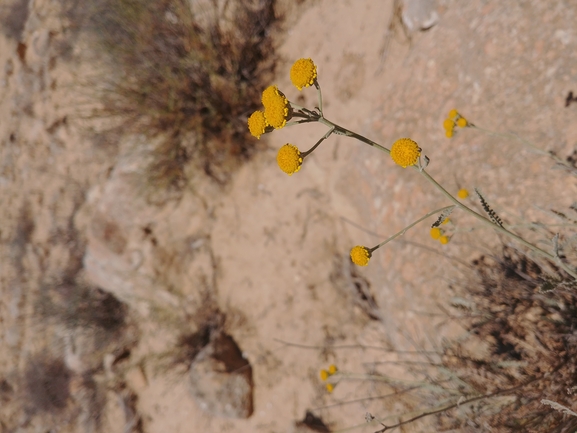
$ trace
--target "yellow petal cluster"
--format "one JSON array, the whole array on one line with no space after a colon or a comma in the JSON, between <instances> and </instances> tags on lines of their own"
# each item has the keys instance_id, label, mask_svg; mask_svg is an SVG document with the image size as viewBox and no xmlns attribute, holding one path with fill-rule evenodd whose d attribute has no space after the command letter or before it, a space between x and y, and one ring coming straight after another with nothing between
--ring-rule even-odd
<instances>
[{"instance_id":1,"label":"yellow petal cluster","mask_svg":"<svg viewBox=\"0 0 577 433\"><path fill-rule=\"evenodd\" d=\"M276 129L284 127L291 116L291 109L289 101L283 93L276 86L272 85L265 89L262 94L262 102L265 109L264 114L267 123Z\"/></svg>"},{"instance_id":2,"label":"yellow petal cluster","mask_svg":"<svg viewBox=\"0 0 577 433\"><path fill-rule=\"evenodd\" d=\"M439 241L443 245L448 243L450 239L451 238L447 235L446 235L444 230L438 227L434 227L430 229L430 235L432 239Z\"/></svg>"},{"instance_id":3,"label":"yellow petal cluster","mask_svg":"<svg viewBox=\"0 0 577 433\"><path fill-rule=\"evenodd\" d=\"M333 375L338 371L337 367L333 364L331 364L328 368L328 370L324 369L320 369L320 377L322 381L327 381L329 377ZM333 383L328 383L324 386L326 386L326 390L330 393L334 392L335 384Z\"/></svg>"},{"instance_id":4,"label":"yellow petal cluster","mask_svg":"<svg viewBox=\"0 0 577 433\"><path fill-rule=\"evenodd\" d=\"M469 126L468 121L455 109L451 109L448 114L448 118L444 120L443 125L445 132L446 137L449 138L453 137L455 128L457 126L463 128Z\"/></svg>"},{"instance_id":5,"label":"yellow petal cluster","mask_svg":"<svg viewBox=\"0 0 577 433\"><path fill-rule=\"evenodd\" d=\"M463 189L463 188L458 191L457 196L461 199L465 199L469 197L469 193L467 189Z\"/></svg>"},{"instance_id":6,"label":"yellow petal cluster","mask_svg":"<svg viewBox=\"0 0 577 433\"><path fill-rule=\"evenodd\" d=\"M442 233L441 229L438 227L434 227L430 229L430 235L432 239L437 240L441 237Z\"/></svg>"},{"instance_id":7,"label":"yellow petal cluster","mask_svg":"<svg viewBox=\"0 0 577 433\"><path fill-rule=\"evenodd\" d=\"M290 73L290 78L295 87L300 91L303 87L307 87L314 84L316 80L317 76L317 70L316 66L313 61L309 58L303 58L296 61L291 68Z\"/></svg>"},{"instance_id":8,"label":"yellow petal cluster","mask_svg":"<svg viewBox=\"0 0 577 433\"><path fill-rule=\"evenodd\" d=\"M265 133L268 124L265 117L264 112L260 111L255 111L248 119L248 127L251 134L258 139L260 139L260 136Z\"/></svg>"},{"instance_id":9,"label":"yellow petal cluster","mask_svg":"<svg viewBox=\"0 0 577 433\"><path fill-rule=\"evenodd\" d=\"M416 142L408 138L401 138L394 143L391 148L390 154L394 162L404 168L411 166L416 164L421 153L421 149Z\"/></svg>"},{"instance_id":10,"label":"yellow petal cluster","mask_svg":"<svg viewBox=\"0 0 577 433\"><path fill-rule=\"evenodd\" d=\"M291 144L287 143L280 148L277 155L277 162L282 171L290 175L294 174L300 170L303 160L301 153L297 147Z\"/></svg>"},{"instance_id":11,"label":"yellow petal cluster","mask_svg":"<svg viewBox=\"0 0 577 433\"><path fill-rule=\"evenodd\" d=\"M351 249L350 254L351 259L353 263L359 266L367 266L371 257L371 253L367 247L363 246L356 246Z\"/></svg>"}]
</instances>

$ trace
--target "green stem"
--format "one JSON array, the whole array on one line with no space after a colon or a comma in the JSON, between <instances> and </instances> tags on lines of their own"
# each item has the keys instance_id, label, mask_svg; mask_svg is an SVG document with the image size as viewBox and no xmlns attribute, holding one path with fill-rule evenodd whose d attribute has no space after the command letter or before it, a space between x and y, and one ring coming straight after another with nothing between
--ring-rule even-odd
<instances>
[{"instance_id":1,"label":"green stem","mask_svg":"<svg viewBox=\"0 0 577 433\"><path fill-rule=\"evenodd\" d=\"M419 219L415 221L398 232L391 236L381 243L374 247L369 249L370 254L377 249L398 237L402 235L408 230L417 224L433 215L437 214L454 207L452 204L451 206L447 206L442 208L437 209L428 213Z\"/></svg>"}]
</instances>

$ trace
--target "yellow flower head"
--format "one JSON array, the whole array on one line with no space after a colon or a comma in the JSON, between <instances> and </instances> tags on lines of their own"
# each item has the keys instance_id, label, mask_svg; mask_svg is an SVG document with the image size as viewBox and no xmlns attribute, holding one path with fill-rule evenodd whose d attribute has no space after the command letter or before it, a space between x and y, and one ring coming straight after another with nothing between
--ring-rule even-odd
<instances>
[{"instance_id":1,"label":"yellow flower head","mask_svg":"<svg viewBox=\"0 0 577 433\"><path fill-rule=\"evenodd\" d=\"M291 144L284 144L279 150L277 157L277 162L282 171L290 175L294 174L300 170L303 160L301 153L297 147Z\"/></svg>"},{"instance_id":2,"label":"yellow flower head","mask_svg":"<svg viewBox=\"0 0 577 433\"><path fill-rule=\"evenodd\" d=\"M299 91L304 87L309 87L307 86L313 85L316 80L317 76L317 70L316 66L310 58L303 58L296 61L291 68L290 73L290 78L292 82Z\"/></svg>"},{"instance_id":3,"label":"yellow flower head","mask_svg":"<svg viewBox=\"0 0 577 433\"><path fill-rule=\"evenodd\" d=\"M439 237L439 242L444 245L448 243L449 241L449 237L445 235L443 235Z\"/></svg>"},{"instance_id":4,"label":"yellow flower head","mask_svg":"<svg viewBox=\"0 0 577 433\"><path fill-rule=\"evenodd\" d=\"M286 96L274 85L265 89L262 94L262 102L265 108L264 113L265 119L267 123L277 129L279 129L285 126L287 121L292 117L292 112L290 104Z\"/></svg>"},{"instance_id":5,"label":"yellow flower head","mask_svg":"<svg viewBox=\"0 0 577 433\"><path fill-rule=\"evenodd\" d=\"M390 154L394 162L404 168L410 166L415 165L421 153L421 149L419 147L416 142L408 138L401 138L392 145Z\"/></svg>"},{"instance_id":6,"label":"yellow flower head","mask_svg":"<svg viewBox=\"0 0 577 433\"><path fill-rule=\"evenodd\" d=\"M329 374L332 375L336 373L337 371L337 367L333 364L331 364L328 369Z\"/></svg>"},{"instance_id":7,"label":"yellow flower head","mask_svg":"<svg viewBox=\"0 0 577 433\"><path fill-rule=\"evenodd\" d=\"M449 138L453 138L451 137L455 134L454 133L453 129L447 129L446 132L446 137Z\"/></svg>"},{"instance_id":8,"label":"yellow flower head","mask_svg":"<svg viewBox=\"0 0 577 433\"><path fill-rule=\"evenodd\" d=\"M468 124L468 122L464 117L460 117L457 121L457 125L462 128L466 127Z\"/></svg>"},{"instance_id":9,"label":"yellow flower head","mask_svg":"<svg viewBox=\"0 0 577 433\"><path fill-rule=\"evenodd\" d=\"M445 119L443 123L445 130L453 129L455 125L455 122L451 119Z\"/></svg>"},{"instance_id":10,"label":"yellow flower head","mask_svg":"<svg viewBox=\"0 0 577 433\"><path fill-rule=\"evenodd\" d=\"M255 111L248 119L248 127L251 134L258 139L259 139L261 135L265 133L268 124L265 118L264 112L260 111Z\"/></svg>"},{"instance_id":11,"label":"yellow flower head","mask_svg":"<svg viewBox=\"0 0 577 433\"><path fill-rule=\"evenodd\" d=\"M320 377L322 381L326 381L327 380L329 376L329 372L327 370L323 369L320 372Z\"/></svg>"},{"instance_id":12,"label":"yellow flower head","mask_svg":"<svg viewBox=\"0 0 577 433\"><path fill-rule=\"evenodd\" d=\"M467 189L460 189L457 194L457 196L461 199L465 199L469 197L469 193Z\"/></svg>"},{"instance_id":13,"label":"yellow flower head","mask_svg":"<svg viewBox=\"0 0 577 433\"><path fill-rule=\"evenodd\" d=\"M329 383L327 385L326 383L326 388L327 392L332 393L334 390L334 385Z\"/></svg>"},{"instance_id":14,"label":"yellow flower head","mask_svg":"<svg viewBox=\"0 0 577 433\"><path fill-rule=\"evenodd\" d=\"M369 249L363 246L356 246L351 249L350 254L351 259L353 263L359 266L367 266L372 255Z\"/></svg>"},{"instance_id":15,"label":"yellow flower head","mask_svg":"<svg viewBox=\"0 0 577 433\"><path fill-rule=\"evenodd\" d=\"M451 119L453 119L457 117L458 115L458 111L455 109L453 109L449 111L448 116Z\"/></svg>"},{"instance_id":16,"label":"yellow flower head","mask_svg":"<svg viewBox=\"0 0 577 433\"><path fill-rule=\"evenodd\" d=\"M437 240L441 237L442 233L441 229L437 227L434 227L430 229L430 235L432 239Z\"/></svg>"}]
</instances>

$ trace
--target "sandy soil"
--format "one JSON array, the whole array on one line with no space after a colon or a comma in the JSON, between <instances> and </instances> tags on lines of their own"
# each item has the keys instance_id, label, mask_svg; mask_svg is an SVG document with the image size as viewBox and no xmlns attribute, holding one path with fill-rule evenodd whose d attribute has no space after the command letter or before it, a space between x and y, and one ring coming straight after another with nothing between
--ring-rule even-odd
<instances>
[{"instance_id":1,"label":"sandy soil","mask_svg":"<svg viewBox=\"0 0 577 433\"><path fill-rule=\"evenodd\" d=\"M330 395L319 378L319 370L334 362L342 372L410 377L406 369L382 361L418 360L420 355L400 354L391 350L433 350L454 330L443 326L443 309L455 293L449 288L466 279L469 259L509 242L457 212L452 218L457 225L451 242L444 247L428 237L430 220L375 253L368 268L353 268L348 259L348 249L357 244L372 246L433 209L447 205L442 196L413 171L400 169L385 155L348 137L332 136L307 158L301 171L288 178L275 164L276 150L287 141L307 150L326 131L322 125L300 125L265 135L267 149L241 168L225 188L196 175L180 198L151 204L141 186L144 166L152 144L143 137L124 137L118 142L101 142L93 131L101 126L78 115L87 93L77 83L90 66L66 58L66 46L76 55L87 48L83 39L70 41L70 27L56 0L32 1L20 45L14 37L0 34L0 166L1 228L0 379L6 383L0 413L1 431L90 431L92 425L71 409L63 417L29 410L19 379L36 353L63 356L72 376L73 401L82 402L80 377L91 368L102 383L122 383L125 388L107 387L103 418L104 432L126 432L128 393L145 432L289 432L309 409L335 432L358 425L354 431L371 432L379 428L364 423L366 411L395 423L403 407L392 399L355 400L387 394L389 385L371 380L342 380ZM316 92L307 88L301 93L290 85L288 70L295 59L311 56L318 66L326 117L389 147L396 138L407 136L417 141L431 161L428 171L450 191L478 186L504 220L515 225L535 220L558 224L550 209L567 210L577 196L577 182L562 170L552 170L553 162L513 140L494 137L472 130L460 130L453 139L445 139L442 122L450 108L457 108L473 123L493 130L516 133L565 158L577 148L577 102L565 108L566 93L577 90L577 4L573 1L527 1L504 6L500 1L439 1L431 6L439 17L428 31L404 30L391 1L318 0L280 5L287 15L285 32L278 37L278 85L292 101L309 108L316 104ZM180 334L197 330L208 298L224 316L224 330L234 338L253 368L254 412L247 420L226 419L207 414L191 396L187 377L165 367L161 354L172 351ZM130 307L130 333L95 350L89 339L39 318L35 301L43 291L70 275L112 293ZM102 367L121 347L131 347L130 356L116 367ZM426 422L408 427L405 431L427 431ZM528 234L545 245L547 239Z\"/></svg>"}]
</instances>

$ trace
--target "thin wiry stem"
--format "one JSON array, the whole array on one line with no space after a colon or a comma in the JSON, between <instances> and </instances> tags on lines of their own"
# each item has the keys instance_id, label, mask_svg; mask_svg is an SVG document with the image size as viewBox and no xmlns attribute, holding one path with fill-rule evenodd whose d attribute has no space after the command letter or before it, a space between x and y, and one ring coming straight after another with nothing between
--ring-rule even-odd
<instances>
[{"instance_id":1,"label":"thin wiry stem","mask_svg":"<svg viewBox=\"0 0 577 433\"><path fill-rule=\"evenodd\" d=\"M318 108L321 115L322 117L323 113L323 108L322 93L320 88L320 84L315 80L314 84L317 90L318 100L318 104L319 104Z\"/></svg>"},{"instance_id":2,"label":"thin wiry stem","mask_svg":"<svg viewBox=\"0 0 577 433\"><path fill-rule=\"evenodd\" d=\"M454 207L452 204L451 206L447 206L430 212L425 215L404 228L398 232L391 236L381 243L374 247L369 249L370 254L377 249L398 237L402 235L408 230L417 224L433 215L437 214Z\"/></svg>"},{"instance_id":3,"label":"thin wiry stem","mask_svg":"<svg viewBox=\"0 0 577 433\"><path fill-rule=\"evenodd\" d=\"M541 155L547 156L554 160L558 164L562 165L571 172L577 176L577 169L568 162L559 157L551 151L546 151L540 148L528 140L514 133L501 133L493 131L470 124L469 127L478 130L487 134L495 136L504 138L515 139L523 144L537 153Z\"/></svg>"}]
</instances>

